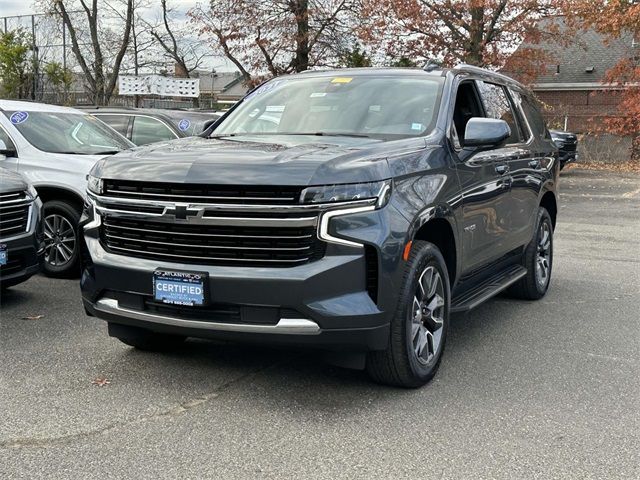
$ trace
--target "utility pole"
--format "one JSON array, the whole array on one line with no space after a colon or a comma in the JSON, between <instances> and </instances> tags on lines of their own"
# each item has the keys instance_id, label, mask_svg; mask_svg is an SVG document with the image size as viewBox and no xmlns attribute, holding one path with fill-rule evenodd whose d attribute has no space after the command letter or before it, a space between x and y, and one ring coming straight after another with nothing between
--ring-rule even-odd
<instances>
[{"instance_id":1,"label":"utility pole","mask_svg":"<svg viewBox=\"0 0 640 480\"><path fill-rule=\"evenodd\" d=\"M38 84L38 48L36 42L35 17L35 15L31 15L32 37L32 53L33 71L33 75L32 100L36 101L36 92Z\"/></svg>"}]
</instances>

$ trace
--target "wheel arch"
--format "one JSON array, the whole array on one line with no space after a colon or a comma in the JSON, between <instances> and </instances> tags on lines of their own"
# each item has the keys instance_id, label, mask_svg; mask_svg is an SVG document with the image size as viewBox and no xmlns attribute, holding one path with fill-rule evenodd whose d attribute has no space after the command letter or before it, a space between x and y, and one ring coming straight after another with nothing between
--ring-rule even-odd
<instances>
[{"instance_id":1,"label":"wheel arch","mask_svg":"<svg viewBox=\"0 0 640 480\"><path fill-rule=\"evenodd\" d=\"M36 191L43 202L54 200L63 201L72 205L78 209L81 212L85 200L72 190L63 187L51 186L42 186L35 186Z\"/></svg>"},{"instance_id":2,"label":"wheel arch","mask_svg":"<svg viewBox=\"0 0 640 480\"><path fill-rule=\"evenodd\" d=\"M427 241L437 246L444 258L447 268L450 286L453 287L458 275L458 263L459 259L457 245L456 229L452 219L445 215L439 215L434 212L430 217L426 219L416 226L411 239Z\"/></svg>"},{"instance_id":3,"label":"wheel arch","mask_svg":"<svg viewBox=\"0 0 640 480\"><path fill-rule=\"evenodd\" d=\"M558 210L557 200L555 195L553 191L548 190L541 197L539 205L544 208L548 211L552 221L553 228L555 229L556 225L557 216Z\"/></svg>"}]
</instances>

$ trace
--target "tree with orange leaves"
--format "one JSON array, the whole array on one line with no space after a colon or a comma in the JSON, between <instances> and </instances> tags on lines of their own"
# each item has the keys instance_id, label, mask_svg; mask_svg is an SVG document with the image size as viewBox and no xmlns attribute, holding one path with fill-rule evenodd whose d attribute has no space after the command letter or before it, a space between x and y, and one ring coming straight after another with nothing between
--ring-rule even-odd
<instances>
[{"instance_id":1,"label":"tree with orange leaves","mask_svg":"<svg viewBox=\"0 0 640 480\"><path fill-rule=\"evenodd\" d=\"M606 118L604 122L604 129L609 133L626 136L631 135L633 139L632 157L640 160L640 0L611 0L598 2L591 0L567 0L565 7L568 16L574 25L584 28L592 28L599 32L612 38L617 38L629 32L633 35L638 54L621 59L616 66L606 72L602 82L623 87L623 89L610 94L621 95L618 115Z\"/></svg>"},{"instance_id":2,"label":"tree with orange leaves","mask_svg":"<svg viewBox=\"0 0 640 480\"><path fill-rule=\"evenodd\" d=\"M534 48L520 48L514 57L514 50L525 38L529 44L536 44L544 36L554 32L544 32L537 28L538 20L544 16L557 13L559 0L364 0L363 23L359 33L367 44L378 43L384 54L394 57L408 57L418 61L433 58L441 60L446 64L466 63L484 67L500 68L509 60L510 66L519 71L533 71L546 61L545 51Z\"/></svg>"}]
</instances>

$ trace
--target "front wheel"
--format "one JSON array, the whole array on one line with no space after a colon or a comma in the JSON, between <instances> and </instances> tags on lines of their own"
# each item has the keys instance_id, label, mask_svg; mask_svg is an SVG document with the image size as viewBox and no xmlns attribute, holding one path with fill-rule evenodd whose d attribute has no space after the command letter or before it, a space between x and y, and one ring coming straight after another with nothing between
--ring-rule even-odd
<instances>
[{"instance_id":1,"label":"front wheel","mask_svg":"<svg viewBox=\"0 0 640 480\"><path fill-rule=\"evenodd\" d=\"M367 371L374 380L380 383L408 388L415 388L426 384L435 374L438 368L443 354L449 321L450 297L450 288L447 268L441 253L435 245L424 241L414 241L411 250L410 257L405 266L404 279L397 309L391 323L389 343L387 349L383 351L369 352L367 359Z\"/></svg>"},{"instance_id":2,"label":"front wheel","mask_svg":"<svg viewBox=\"0 0 640 480\"><path fill-rule=\"evenodd\" d=\"M80 258L78 236L78 225L80 213L76 207L66 202L55 200L44 202L43 209L45 244L45 250L43 268L45 275L53 277L72 277L78 274Z\"/></svg>"}]
</instances>

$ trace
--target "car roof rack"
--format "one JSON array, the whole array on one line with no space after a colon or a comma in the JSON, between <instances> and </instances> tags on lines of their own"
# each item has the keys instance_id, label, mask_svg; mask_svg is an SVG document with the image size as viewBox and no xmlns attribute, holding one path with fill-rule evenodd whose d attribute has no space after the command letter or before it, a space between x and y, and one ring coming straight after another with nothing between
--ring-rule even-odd
<instances>
[{"instance_id":1,"label":"car roof rack","mask_svg":"<svg viewBox=\"0 0 640 480\"><path fill-rule=\"evenodd\" d=\"M499 72L492 71L485 68L480 67L464 63L460 63L453 67L453 70L463 71L485 75L489 74L509 83L518 85L522 87L521 83L514 79L510 77Z\"/></svg>"},{"instance_id":2,"label":"car roof rack","mask_svg":"<svg viewBox=\"0 0 640 480\"><path fill-rule=\"evenodd\" d=\"M443 68L441 62L434 59L429 59L422 68L423 70L427 72L431 72L435 70L438 70Z\"/></svg>"}]
</instances>

